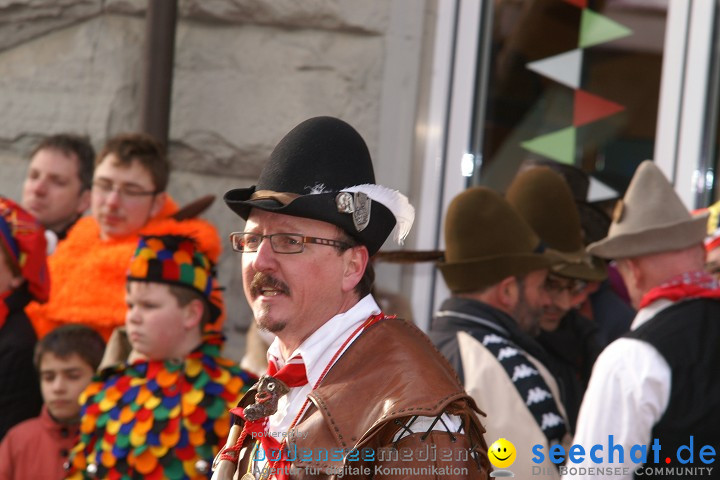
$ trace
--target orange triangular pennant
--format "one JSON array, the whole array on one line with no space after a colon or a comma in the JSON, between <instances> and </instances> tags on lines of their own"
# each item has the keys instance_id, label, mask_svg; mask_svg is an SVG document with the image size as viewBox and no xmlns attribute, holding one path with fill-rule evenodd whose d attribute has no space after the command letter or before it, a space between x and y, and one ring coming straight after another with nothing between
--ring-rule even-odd
<instances>
[{"instance_id":1,"label":"orange triangular pennant","mask_svg":"<svg viewBox=\"0 0 720 480\"><path fill-rule=\"evenodd\" d=\"M573 125L576 127L587 124L592 122L619 112L625 109L625 106L619 104L589 93L578 88L575 92L573 121Z\"/></svg>"}]
</instances>

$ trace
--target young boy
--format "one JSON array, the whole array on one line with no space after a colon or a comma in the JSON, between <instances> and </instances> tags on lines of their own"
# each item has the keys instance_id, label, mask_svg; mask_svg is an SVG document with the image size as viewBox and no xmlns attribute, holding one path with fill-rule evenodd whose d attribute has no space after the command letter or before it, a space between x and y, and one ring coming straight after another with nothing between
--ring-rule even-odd
<instances>
[{"instance_id":1,"label":"young boy","mask_svg":"<svg viewBox=\"0 0 720 480\"><path fill-rule=\"evenodd\" d=\"M80 395L90 382L101 360L105 345L100 335L90 328L79 325L67 325L51 331L36 347L35 363L40 375L40 386L45 404L39 417L25 421L11 429L0 445L0 480L49 479L59 479L65 477L64 465L68 459L69 452L78 440L80 406L78 400ZM38 452L43 452L42 461L38 461Z\"/></svg>"},{"instance_id":2,"label":"young boy","mask_svg":"<svg viewBox=\"0 0 720 480\"><path fill-rule=\"evenodd\" d=\"M89 478L117 478L176 479L209 477L212 460L227 436L230 426L228 408L234 405L255 380L230 361L219 357L222 336L203 327L214 322L222 307L212 293L216 285L213 265L188 236L147 236L141 238L128 272L126 292L127 311L125 328L132 351L119 365L101 370L100 378L84 391L80 442L71 455L70 479Z\"/></svg>"}]
</instances>

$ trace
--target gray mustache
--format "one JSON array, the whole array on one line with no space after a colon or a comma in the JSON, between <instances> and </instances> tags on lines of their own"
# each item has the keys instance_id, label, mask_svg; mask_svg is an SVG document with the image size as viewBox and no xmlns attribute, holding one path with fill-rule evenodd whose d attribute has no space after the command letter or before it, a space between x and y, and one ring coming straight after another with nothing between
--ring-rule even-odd
<instances>
[{"instance_id":1,"label":"gray mustache","mask_svg":"<svg viewBox=\"0 0 720 480\"><path fill-rule=\"evenodd\" d=\"M277 290L284 294L289 295L290 293L289 287L283 282L268 274L260 272L256 272L250 285L250 293L255 296L259 295L264 288L269 288Z\"/></svg>"}]
</instances>

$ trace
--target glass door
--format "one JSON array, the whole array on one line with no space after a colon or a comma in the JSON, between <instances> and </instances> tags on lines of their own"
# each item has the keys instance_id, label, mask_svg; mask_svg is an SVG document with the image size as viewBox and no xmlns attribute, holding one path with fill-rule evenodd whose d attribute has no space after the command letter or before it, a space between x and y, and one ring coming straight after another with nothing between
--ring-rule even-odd
<instances>
[{"instance_id":1,"label":"glass door","mask_svg":"<svg viewBox=\"0 0 720 480\"><path fill-rule=\"evenodd\" d=\"M551 160L580 167L592 176L588 201L599 201L621 197L638 163L653 158L673 181L688 207L694 207L712 190L713 159L701 163L702 152L713 150L707 127L715 118L705 105L713 90L711 61L717 0L459 0L439 3L435 61L452 65L449 76L434 78L432 94L437 106L431 110L427 130L437 132L435 142L429 139L425 157L425 186L434 185L433 195L420 204L418 230L421 249L443 248L442 219L451 199L469 185L484 185L503 192L523 161L536 159ZM420 326L448 293L439 275L419 266L423 273L413 283L413 310Z\"/></svg>"}]
</instances>

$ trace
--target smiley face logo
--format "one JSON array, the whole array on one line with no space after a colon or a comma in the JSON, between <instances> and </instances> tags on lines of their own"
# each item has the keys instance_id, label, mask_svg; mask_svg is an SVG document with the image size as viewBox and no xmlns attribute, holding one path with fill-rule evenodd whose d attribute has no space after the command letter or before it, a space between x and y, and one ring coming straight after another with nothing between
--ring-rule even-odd
<instances>
[{"instance_id":1,"label":"smiley face logo","mask_svg":"<svg viewBox=\"0 0 720 480\"><path fill-rule=\"evenodd\" d=\"M492 444L489 450L489 459L493 466L500 468L506 468L514 463L516 456L516 451L514 446L511 442L504 438L500 438Z\"/></svg>"}]
</instances>

